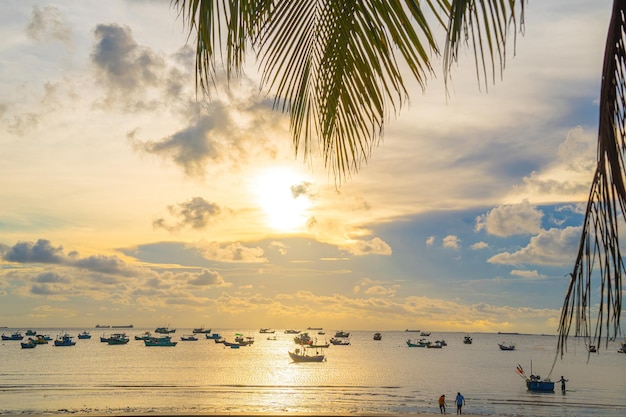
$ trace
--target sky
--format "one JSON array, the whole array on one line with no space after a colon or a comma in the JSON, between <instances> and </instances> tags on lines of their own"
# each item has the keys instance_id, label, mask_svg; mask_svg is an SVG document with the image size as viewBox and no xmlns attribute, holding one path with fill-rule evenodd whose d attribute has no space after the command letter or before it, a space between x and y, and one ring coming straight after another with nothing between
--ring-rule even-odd
<instances>
[{"instance_id":1,"label":"sky","mask_svg":"<svg viewBox=\"0 0 626 417\"><path fill-rule=\"evenodd\" d=\"M439 57L433 57L435 72L424 89L409 81L410 102L386 122L383 139L360 170L338 185L316 151L308 159L293 151L287 116L272 109L272 97L260 89L257 63L249 57L244 75L227 86L223 79L209 100L197 94L195 82L195 42L170 0L50 1L0 2L0 327L92 327L97 324L184 327L305 329L388 330L423 329L431 331L557 333L560 311L578 246L586 200L595 166L600 75L611 4L608 0L529 1L526 8L524 33L508 46L505 71L486 87L478 83L471 50L463 49L446 94Z\"/></svg>"}]
</instances>

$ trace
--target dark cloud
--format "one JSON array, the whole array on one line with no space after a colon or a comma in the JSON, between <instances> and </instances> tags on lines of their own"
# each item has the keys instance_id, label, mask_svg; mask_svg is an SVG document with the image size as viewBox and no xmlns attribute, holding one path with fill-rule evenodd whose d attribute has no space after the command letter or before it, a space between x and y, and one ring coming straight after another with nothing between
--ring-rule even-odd
<instances>
[{"instance_id":1,"label":"dark cloud","mask_svg":"<svg viewBox=\"0 0 626 417\"><path fill-rule=\"evenodd\" d=\"M34 6L32 11L31 20L26 29L26 34L32 39L41 42L52 40L57 40L68 43L71 39L71 30L69 25L65 20L63 15L59 9L53 6L47 6L41 10L38 6Z\"/></svg>"},{"instance_id":2,"label":"dark cloud","mask_svg":"<svg viewBox=\"0 0 626 417\"><path fill-rule=\"evenodd\" d=\"M195 197L188 201L168 207L168 210L173 217L178 220L170 224L163 218L159 218L153 222L153 227L162 228L171 231L176 231L189 226L193 229L203 229L210 223L213 218L220 215L222 209L217 205L207 201L200 197Z\"/></svg>"},{"instance_id":3,"label":"dark cloud","mask_svg":"<svg viewBox=\"0 0 626 417\"><path fill-rule=\"evenodd\" d=\"M31 288L30 292L33 294L38 295L54 295L56 292L51 289L48 285L33 285Z\"/></svg>"},{"instance_id":4,"label":"dark cloud","mask_svg":"<svg viewBox=\"0 0 626 417\"><path fill-rule=\"evenodd\" d=\"M224 280L218 272L205 269L198 274L194 274L193 278L188 281L190 285L201 286L207 286L222 285L224 284Z\"/></svg>"},{"instance_id":5,"label":"dark cloud","mask_svg":"<svg viewBox=\"0 0 626 417\"><path fill-rule=\"evenodd\" d=\"M139 151L153 154L170 159L177 165L181 167L188 176L194 177L200 177L204 176L206 165L210 162L218 163L228 148L222 144L228 140L230 129L230 118L227 110L222 103L216 102L211 104L211 113L195 119L191 125L159 141L152 141L142 142L135 140L132 134L128 137L134 149ZM233 147L229 152L235 151Z\"/></svg>"},{"instance_id":6,"label":"dark cloud","mask_svg":"<svg viewBox=\"0 0 626 417\"><path fill-rule=\"evenodd\" d=\"M293 198L295 199L302 195L304 195L310 197L314 196L314 195L311 191L312 183L308 182L302 182L302 183L295 185L291 186L290 188Z\"/></svg>"},{"instance_id":7,"label":"dark cloud","mask_svg":"<svg viewBox=\"0 0 626 417\"><path fill-rule=\"evenodd\" d=\"M6 261L22 263L40 263L59 264L64 261L63 251L62 247L53 247L48 240L40 239L36 243L28 242L19 242L5 252L4 257Z\"/></svg>"},{"instance_id":8,"label":"dark cloud","mask_svg":"<svg viewBox=\"0 0 626 417\"><path fill-rule=\"evenodd\" d=\"M68 282L69 280L59 274L58 274L54 272L46 272L39 274L35 279L36 282L41 283L57 283Z\"/></svg>"},{"instance_id":9,"label":"dark cloud","mask_svg":"<svg viewBox=\"0 0 626 417\"><path fill-rule=\"evenodd\" d=\"M71 264L74 266L96 272L111 274L131 275L131 273L126 263L116 256L96 255L76 260Z\"/></svg>"},{"instance_id":10,"label":"dark cloud","mask_svg":"<svg viewBox=\"0 0 626 417\"><path fill-rule=\"evenodd\" d=\"M129 27L115 24L100 24L94 29L95 43L91 58L100 81L107 89L106 105L121 104L127 110L150 110L168 101L163 98L163 90L170 90L179 93L179 89L168 85L167 76L167 66L164 59L150 49L137 44ZM173 79L181 79L181 74L174 72Z\"/></svg>"}]
</instances>

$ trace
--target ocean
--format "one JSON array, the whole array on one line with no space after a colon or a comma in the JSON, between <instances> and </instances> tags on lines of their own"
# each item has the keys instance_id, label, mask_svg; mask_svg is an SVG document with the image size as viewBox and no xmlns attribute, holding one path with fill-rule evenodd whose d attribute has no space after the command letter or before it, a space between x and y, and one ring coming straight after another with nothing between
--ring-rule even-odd
<instances>
[{"instance_id":1,"label":"ocean","mask_svg":"<svg viewBox=\"0 0 626 417\"><path fill-rule=\"evenodd\" d=\"M373 340L374 331L352 331L349 346L331 346L326 350L327 361L319 363L293 363L287 352L296 348L292 335L276 330L276 340L270 340L258 330L212 329L231 342L236 332L256 338L254 345L233 349L198 335L199 341L179 341L182 335L191 333L191 329L179 329L171 336L179 343L174 347L146 347L142 341L133 340L135 336L155 329L106 329L105 332L124 331L132 338L127 345L110 345L99 342L103 329L33 329L54 338L61 332L69 332L77 342L73 347L55 347L53 343L23 350L18 341L3 341L0 347L0 414L41 414L188 413L253 414L272 413L341 415L354 414L416 414L439 413L437 401L441 393L446 395L449 413L455 414L454 397L460 391L467 401L463 409L466 414L508 416L626 416L626 354L618 353L619 343L611 342L589 357L583 340L570 339L565 357L556 356L556 337L547 335L521 335L472 333L472 345L463 344L464 333L432 333L428 340L445 340L448 345L440 349L408 347L405 340L421 338L418 332L382 331L382 341ZM530 393L515 369L519 364L527 372L557 380L563 375L568 380L566 393L562 393L557 382L554 393ZM327 330L325 335L309 332L321 342L334 336L335 330ZM515 351L501 351L497 344L504 341L516 345ZM78 340L76 336L84 330L92 332L91 340ZM27 329L1 329L6 334Z\"/></svg>"}]
</instances>

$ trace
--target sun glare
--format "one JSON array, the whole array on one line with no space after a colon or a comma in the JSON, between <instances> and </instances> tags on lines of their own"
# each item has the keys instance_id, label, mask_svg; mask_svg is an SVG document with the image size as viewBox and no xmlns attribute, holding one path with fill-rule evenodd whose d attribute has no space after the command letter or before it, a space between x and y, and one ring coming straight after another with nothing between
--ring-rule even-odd
<instances>
[{"instance_id":1,"label":"sun glare","mask_svg":"<svg viewBox=\"0 0 626 417\"><path fill-rule=\"evenodd\" d=\"M275 168L264 172L259 176L255 183L255 190L259 204L266 216L266 224L273 229L284 232L294 232L302 229L307 222L308 214L308 210L311 206L311 201L306 193L298 193L293 191L302 188L306 183L305 179L297 174L292 170L288 168Z\"/></svg>"}]
</instances>

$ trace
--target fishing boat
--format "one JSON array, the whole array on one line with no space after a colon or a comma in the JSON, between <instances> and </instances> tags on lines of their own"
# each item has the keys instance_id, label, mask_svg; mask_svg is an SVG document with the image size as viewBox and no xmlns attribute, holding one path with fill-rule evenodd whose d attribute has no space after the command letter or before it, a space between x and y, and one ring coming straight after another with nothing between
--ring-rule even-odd
<instances>
[{"instance_id":1,"label":"fishing boat","mask_svg":"<svg viewBox=\"0 0 626 417\"><path fill-rule=\"evenodd\" d=\"M312 343L312 339L308 333L304 332L294 337L294 343L300 345L307 345Z\"/></svg>"},{"instance_id":2,"label":"fishing boat","mask_svg":"<svg viewBox=\"0 0 626 417\"><path fill-rule=\"evenodd\" d=\"M130 339L128 337L125 333L114 333L116 334L111 334L107 340L108 345L123 345L128 343Z\"/></svg>"},{"instance_id":3,"label":"fishing boat","mask_svg":"<svg viewBox=\"0 0 626 417\"><path fill-rule=\"evenodd\" d=\"M112 326L108 325L104 325L98 324L94 327L97 328L109 328Z\"/></svg>"},{"instance_id":4,"label":"fishing boat","mask_svg":"<svg viewBox=\"0 0 626 417\"><path fill-rule=\"evenodd\" d=\"M288 329L283 332L286 334L299 334L300 332L300 330Z\"/></svg>"},{"instance_id":5,"label":"fishing boat","mask_svg":"<svg viewBox=\"0 0 626 417\"><path fill-rule=\"evenodd\" d=\"M78 334L78 339L91 339L91 336L89 332L85 331L82 332Z\"/></svg>"},{"instance_id":6,"label":"fishing boat","mask_svg":"<svg viewBox=\"0 0 626 417\"><path fill-rule=\"evenodd\" d=\"M35 330L30 329L25 332L26 337L27 336L35 336L37 334Z\"/></svg>"},{"instance_id":7,"label":"fishing boat","mask_svg":"<svg viewBox=\"0 0 626 417\"><path fill-rule=\"evenodd\" d=\"M3 333L1 337L3 341L17 341L22 340L24 336L19 332L17 331L8 336Z\"/></svg>"},{"instance_id":8,"label":"fishing boat","mask_svg":"<svg viewBox=\"0 0 626 417\"><path fill-rule=\"evenodd\" d=\"M513 343L501 342L503 343L498 343L500 350L507 351L511 351L515 350L515 345L511 344Z\"/></svg>"},{"instance_id":9,"label":"fishing boat","mask_svg":"<svg viewBox=\"0 0 626 417\"><path fill-rule=\"evenodd\" d=\"M382 340L382 334L380 332L376 332L375 334L374 332L373 340L379 341Z\"/></svg>"},{"instance_id":10,"label":"fishing boat","mask_svg":"<svg viewBox=\"0 0 626 417\"><path fill-rule=\"evenodd\" d=\"M152 332L147 331L140 335L135 335L134 338L136 340L142 341L153 337L151 333Z\"/></svg>"},{"instance_id":11,"label":"fishing boat","mask_svg":"<svg viewBox=\"0 0 626 417\"><path fill-rule=\"evenodd\" d=\"M588 350L590 353L594 353L597 352L597 349L595 345L589 344L588 346Z\"/></svg>"},{"instance_id":12,"label":"fishing boat","mask_svg":"<svg viewBox=\"0 0 626 417\"><path fill-rule=\"evenodd\" d=\"M250 336L245 336L245 337L241 334L237 333L235 338L235 342L243 346L252 345L254 342L254 337Z\"/></svg>"},{"instance_id":13,"label":"fishing boat","mask_svg":"<svg viewBox=\"0 0 626 417\"><path fill-rule=\"evenodd\" d=\"M309 352L309 349L303 346L300 348L296 348L293 352L291 351L288 352L293 362L321 362L325 361L326 357L321 351L317 350L313 353Z\"/></svg>"},{"instance_id":14,"label":"fishing boat","mask_svg":"<svg viewBox=\"0 0 626 417\"><path fill-rule=\"evenodd\" d=\"M158 334L166 334L175 333L176 329L169 329L169 327L157 327L154 332Z\"/></svg>"},{"instance_id":15,"label":"fishing boat","mask_svg":"<svg viewBox=\"0 0 626 417\"><path fill-rule=\"evenodd\" d=\"M37 343L31 338L29 338L27 342L20 342L21 344L21 348L24 349L31 349L36 347L37 345Z\"/></svg>"},{"instance_id":16,"label":"fishing boat","mask_svg":"<svg viewBox=\"0 0 626 417\"><path fill-rule=\"evenodd\" d=\"M421 333L420 331L420 336L422 336L427 337L431 335L431 332L423 331Z\"/></svg>"},{"instance_id":17,"label":"fishing boat","mask_svg":"<svg viewBox=\"0 0 626 417\"><path fill-rule=\"evenodd\" d=\"M221 335L218 333L213 333L211 334L205 334L205 338L211 340L211 339L216 340L221 339Z\"/></svg>"},{"instance_id":18,"label":"fishing boat","mask_svg":"<svg viewBox=\"0 0 626 417\"><path fill-rule=\"evenodd\" d=\"M350 341L346 339L338 338L331 338L330 341L333 345L345 346L350 345Z\"/></svg>"},{"instance_id":19,"label":"fishing boat","mask_svg":"<svg viewBox=\"0 0 626 417\"><path fill-rule=\"evenodd\" d=\"M198 338L194 335L185 335L181 336L181 341L198 341Z\"/></svg>"},{"instance_id":20,"label":"fishing boat","mask_svg":"<svg viewBox=\"0 0 626 417\"><path fill-rule=\"evenodd\" d=\"M416 341L414 340L408 339L406 342L407 346L410 347L427 347L431 342L425 339L420 339Z\"/></svg>"},{"instance_id":21,"label":"fishing boat","mask_svg":"<svg viewBox=\"0 0 626 417\"><path fill-rule=\"evenodd\" d=\"M154 337L143 341L146 347L156 347L160 346L165 347L174 347L179 342L173 341L169 337L157 338Z\"/></svg>"},{"instance_id":22,"label":"fishing boat","mask_svg":"<svg viewBox=\"0 0 626 417\"><path fill-rule=\"evenodd\" d=\"M464 339L463 343L466 344L472 344L473 340L472 339L469 335L466 335L464 338Z\"/></svg>"},{"instance_id":23,"label":"fishing boat","mask_svg":"<svg viewBox=\"0 0 626 417\"><path fill-rule=\"evenodd\" d=\"M348 338L350 335L350 333L341 330L336 332L334 337L337 338Z\"/></svg>"},{"instance_id":24,"label":"fishing boat","mask_svg":"<svg viewBox=\"0 0 626 417\"><path fill-rule=\"evenodd\" d=\"M36 344L48 344L48 341L52 339L48 336L48 338L45 337L47 336L42 335L36 335L34 339L30 339Z\"/></svg>"},{"instance_id":25,"label":"fishing boat","mask_svg":"<svg viewBox=\"0 0 626 417\"><path fill-rule=\"evenodd\" d=\"M74 346L76 343L69 334L65 333L65 334L58 336L56 340L54 341L54 345L59 347L66 346Z\"/></svg>"},{"instance_id":26,"label":"fishing boat","mask_svg":"<svg viewBox=\"0 0 626 417\"><path fill-rule=\"evenodd\" d=\"M203 325L201 328L197 328L193 329L193 333L196 334L210 334L212 329L205 329Z\"/></svg>"},{"instance_id":27,"label":"fishing boat","mask_svg":"<svg viewBox=\"0 0 626 417\"><path fill-rule=\"evenodd\" d=\"M538 375L534 375L532 372L532 361L531 363L531 374L528 378L522 368L518 363L516 371L525 381L528 390L534 392L554 392L554 382L549 379L550 378L543 379Z\"/></svg>"},{"instance_id":28,"label":"fishing boat","mask_svg":"<svg viewBox=\"0 0 626 417\"><path fill-rule=\"evenodd\" d=\"M429 348L433 348L440 349L443 347L443 343L442 345L441 341L435 341L434 343L430 343L425 347Z\"/></svg>"},{"instance_id":29,"label":"fishing boat","mask_svg":"<svg viewBox=\"0 0 626 417\"><path fill-rule=\"evenodd\" d=\"M259 333L265 334L268 333L273 333L271 334L275 333L275 331L269 328L261 328L259 331Z\"/></svg>"}]
</instances>

